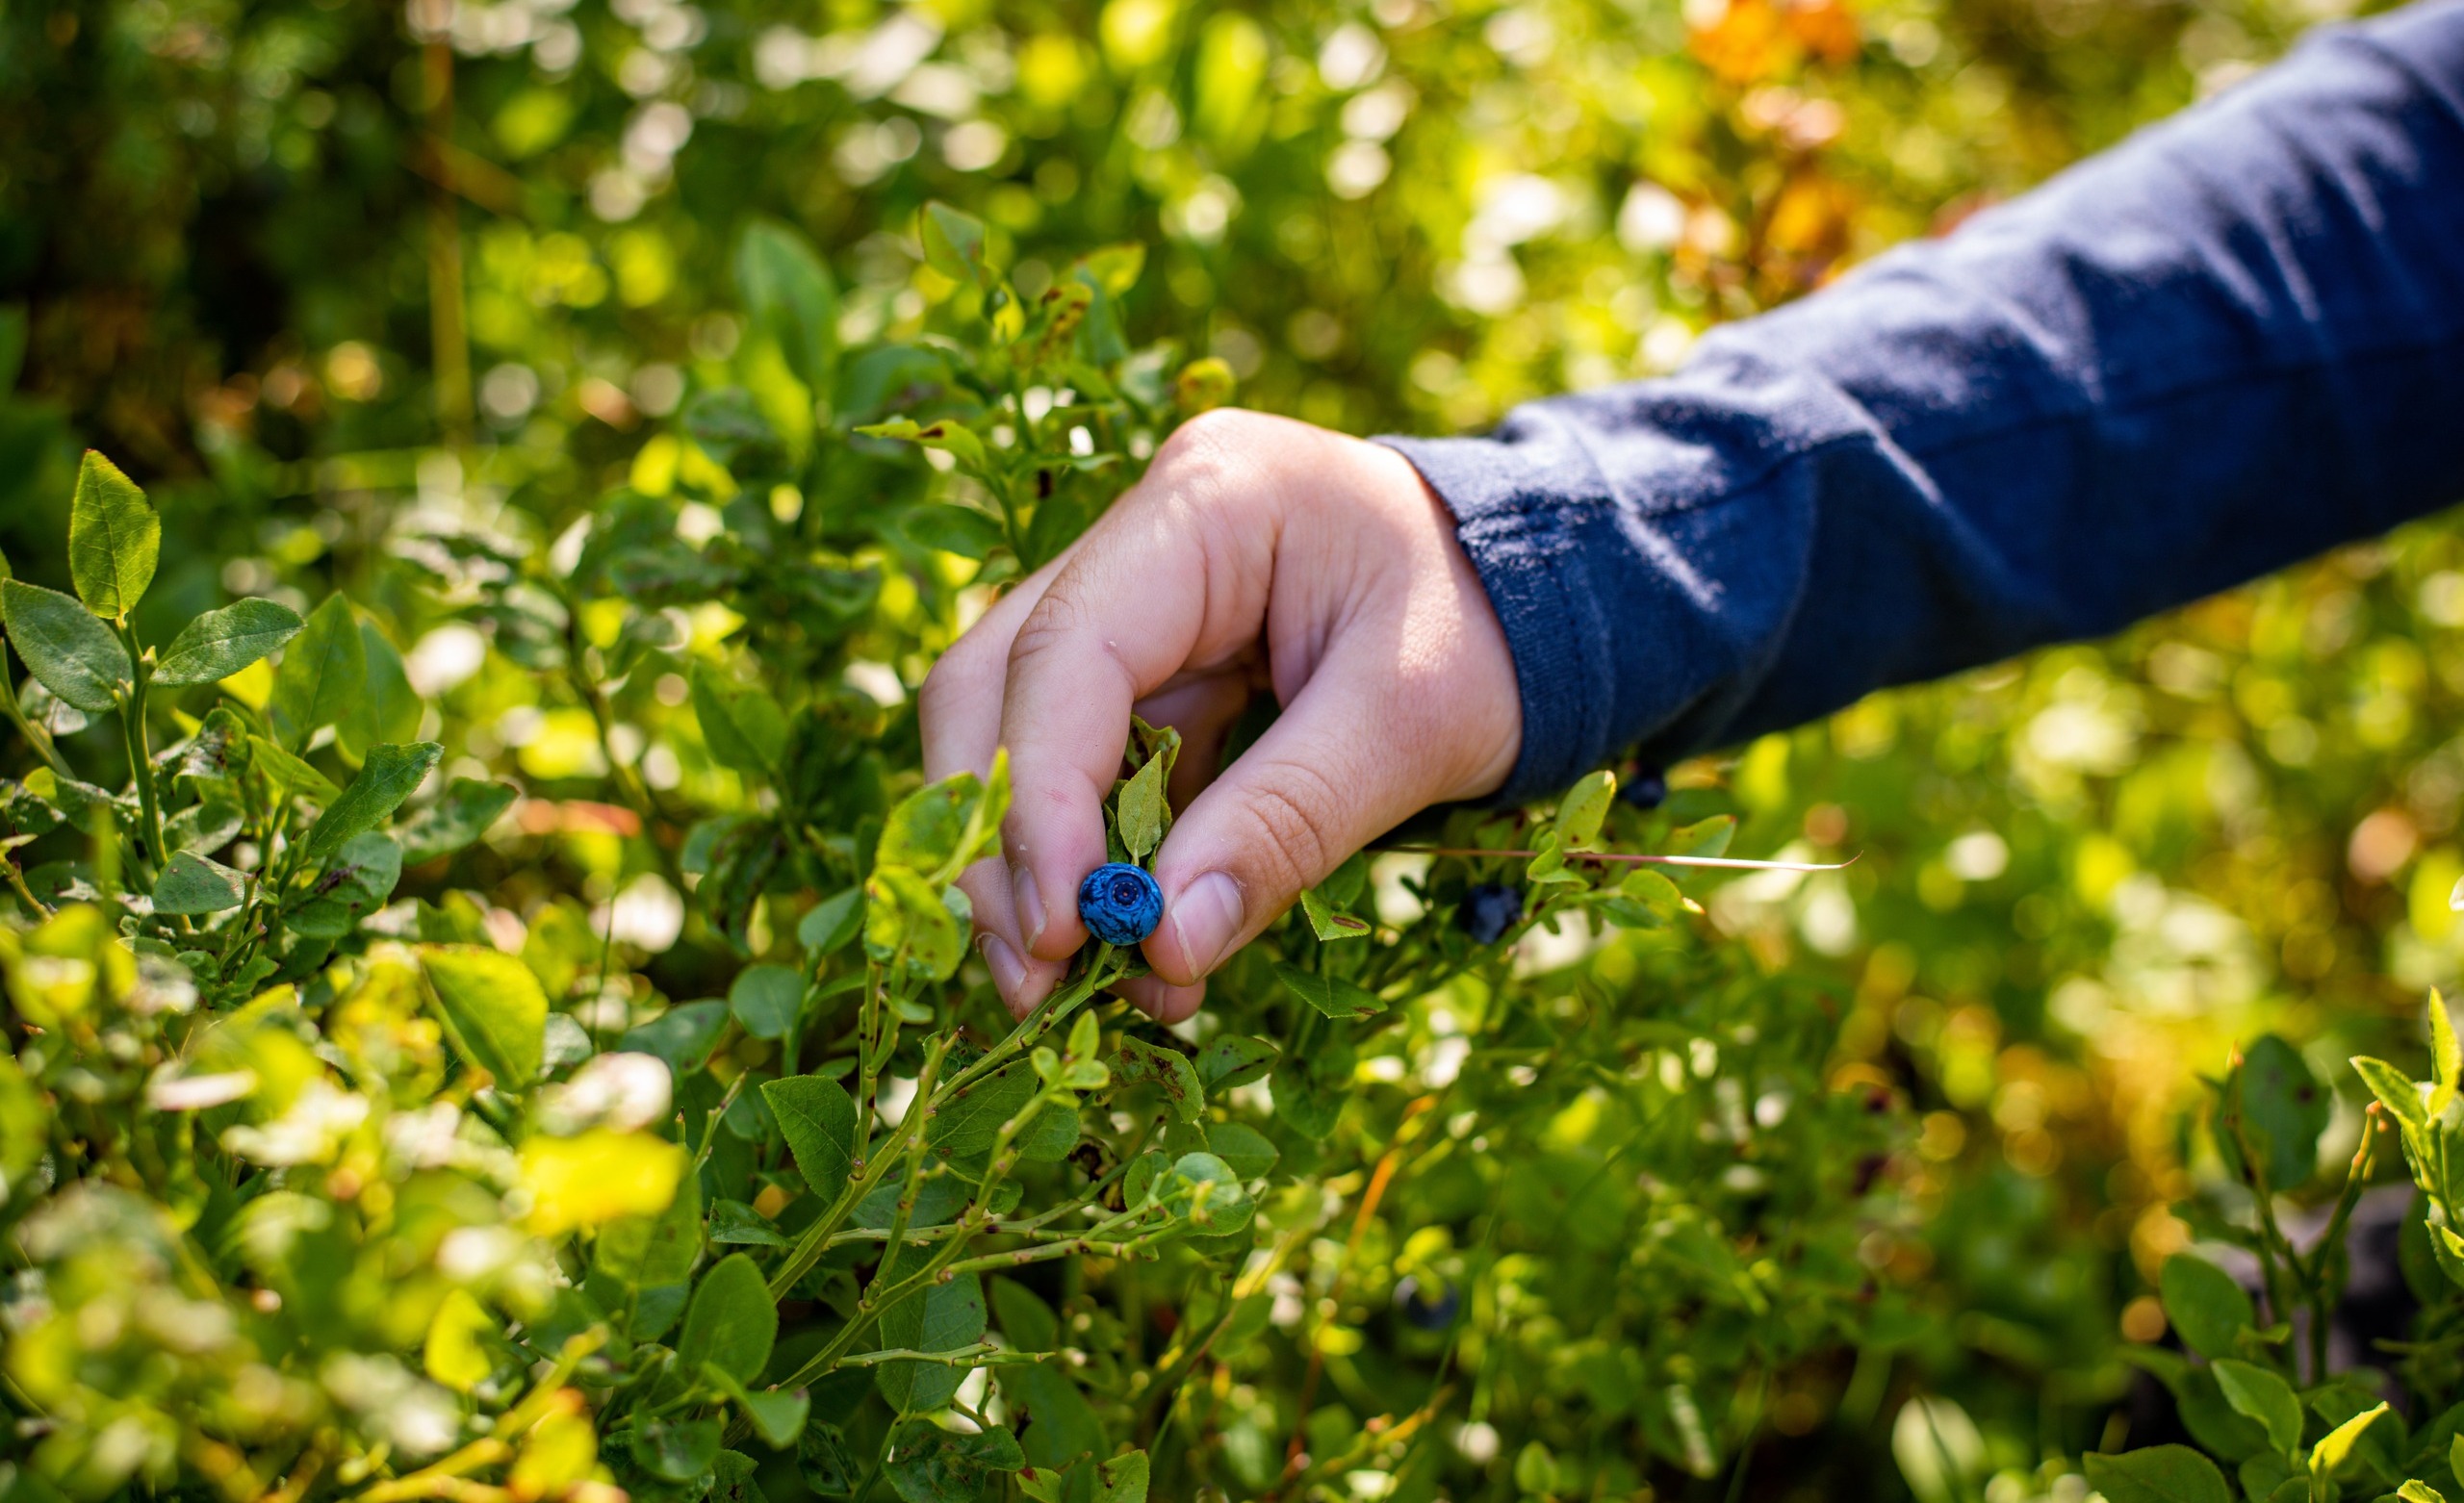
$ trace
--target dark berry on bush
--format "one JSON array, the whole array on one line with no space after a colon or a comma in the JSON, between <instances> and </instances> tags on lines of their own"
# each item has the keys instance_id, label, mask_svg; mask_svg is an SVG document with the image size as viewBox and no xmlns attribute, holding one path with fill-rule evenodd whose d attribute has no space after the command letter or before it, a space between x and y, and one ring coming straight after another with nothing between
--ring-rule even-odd
<instances>
[{"instance_id":1,"label":"dark berry on bush","mask_svg":"<svg viewBox=\"0 0 2464 1503\"><path fill-rule=\"evenodd\" d=\"M1082 882L1078 896L1079 911L1091 931L1105 943L1119 947L1135 945L1153 932L1163 913L1163 896L1153 877L1138 866L1122 863L1109 863L1094 870Z\"/></svg>"},{"instance_id":2,"label":"dark berry on bush","mask_svg":"<svg viewBox=\"0 0 2464 1503\"><path fill-rule=\"evenodd\" d=\"M1457 915L1459 925L1476 942L1485 945L1496 943L1523 915L1521 893L1514 887L1497 883L1483 883L1471 888L1462 899Z\"/></svg>"},{"instance_id":3,"label":"dark berry on bush","mask_svg":"<svg viewBox=\"0 0 2464 1503\"><path fill-rule=\"evenodd\" d=\"M1451 1286L1443 1286L1433 1292L1423 1286L1416 1276L1406 1276L1396 1285L1395 1302L1404 1320L1417 1328L1433 1331L1444 1330L1451 1324L1460 1308L1460 1293Z\"/></svg>"},{"instance_id":4,"label":"dark berry on bush","mask_svg":"<svg viewBox=\"0 0 2464 1503\"><path fill-rule=\"evenodd\" d=\"M1643 773L1621 784L1620 797L1630 805L1645 810L1655 809L1666 800L1668 789L1664 776L1657 772Z\"/></svg>"}]
</instances>

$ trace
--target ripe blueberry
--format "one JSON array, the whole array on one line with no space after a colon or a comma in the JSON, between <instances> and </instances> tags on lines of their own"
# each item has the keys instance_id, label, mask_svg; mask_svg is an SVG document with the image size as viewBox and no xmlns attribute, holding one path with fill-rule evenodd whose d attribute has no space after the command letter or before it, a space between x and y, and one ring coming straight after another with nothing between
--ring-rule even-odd
<instances>
[{"instance_id":1,"label":"ripe blueberry","mask_svg":"<svg viewBox=\"0 0 2464 1503\"><path fill-rule=\"evenodd\" d=\"M1154 931L1163 914L1163 896L1153 877L1138 866L1122 863L1109 863L1095 869L1082 882L1078 895L1078 910L1091 931L1107 944L1121 947L1136 945Z\"/></svg>"},{"instance_id":2,"label":"ripe blueberry","mask_svg":"<svg viewBox=\"0 0 2464 1503\"><path fill-rule=\"evenodd\" d=\"M1517 888L1500 883L1483 883L1468 889L1456 912L1458 924L1476 942L1484 945L1496 943L1522 915L1522 898Z\"/></svg>"},{"instance_id":3,"label":"ripe blueberry","mask_svg":"<svg viewBox=\"0 0 2464 1503\"><path fill-rule=\"evenodd\" d=\"M1668 789L1664 776L1657 772L1645 772L1623 783L1619 790L1620 797L1630 805L1643 810L1655 809L1666 800Z\"/></svg>"},{"instance_id":4,"label":"ripe blueberry","mask_svg":"<svg viewBox=\"0 0 2464 1503\"><path fill-rule=\"evenodd\" d=\"M1395 1286L1395 1301L1405 1320L1419 1329L1434 1331L1446 1329L1451 1324L1460 1307L1460 1293L1450 1286L1441 1286L1434 1293L1423 1286L1417 1277L1407 1275Z\"/></svg>"}]
</instances>

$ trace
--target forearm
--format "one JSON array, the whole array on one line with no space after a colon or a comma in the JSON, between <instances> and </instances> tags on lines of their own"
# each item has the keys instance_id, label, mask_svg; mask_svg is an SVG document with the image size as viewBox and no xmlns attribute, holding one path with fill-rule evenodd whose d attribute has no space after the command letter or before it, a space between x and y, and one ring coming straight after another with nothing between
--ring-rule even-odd
<instances>
[{"instance_id":1,"label":"forearm","mask_svg":"<svg viewBox=\"0 0 2464 1503\"><path fill-rule=\"evenodd\" d=\"M1901 248L1801 304L1715 332L1679 376L1529 405L1485 441L1396 441L1455 511L1462 539L1504 622L1522 683L1526 735L1511 792L1548 792L1631 744L1656 762L1817 716L1877 687L1938 675L2050 641L2096 634L2464 497L2464 0L2447 0L2311 41L2289 63L1937 241Z\"/></svg>"}]
</instances>

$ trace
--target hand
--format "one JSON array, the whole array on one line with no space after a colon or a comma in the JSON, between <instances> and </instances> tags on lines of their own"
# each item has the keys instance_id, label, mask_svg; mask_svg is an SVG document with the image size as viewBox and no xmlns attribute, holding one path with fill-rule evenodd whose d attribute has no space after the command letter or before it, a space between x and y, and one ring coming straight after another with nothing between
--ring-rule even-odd
<instances>
[{"instance_id":1,"label":"hand","mask_svg":"<svg viewBox=\"0 0 2464 1503\"><path fill-rule=\"evenodd\" d=\"M1357 849L1427 804L1493 793L1514 766L1522 731L1516 675L1502 628L1441 502L1396 451L1292 420L1223 409L1188 421L1161 448L1146 474L1069 550L1018 584L939 660L919 695L927 776L988 769L997 744L1009 748L1014 793L1002 859L984 860L963 875L983 955L1005 1002L1021 1017L1046 995L1087 936L1075 905L1079 881L1107 858L1102 805L1118 775L1132 709L1185 737L1169 794L1179 814L1152 867L1166 899L1164 921L1142 946L1153 974L1121 987L1131 1001L1166 1023L1188 1017L1202 1001L1204 977ZM1283 712L1261 738L1217 776L1225 740L1253 693L1271 686Z\"/></svg>"}]
</instances>

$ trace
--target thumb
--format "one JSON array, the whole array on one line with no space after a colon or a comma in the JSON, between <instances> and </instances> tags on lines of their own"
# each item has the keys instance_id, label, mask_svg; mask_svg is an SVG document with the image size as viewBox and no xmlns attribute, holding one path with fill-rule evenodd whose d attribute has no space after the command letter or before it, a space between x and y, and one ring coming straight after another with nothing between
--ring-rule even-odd
<instances>
[{"instance_id":1,"label":"thumb","mask_svg":"<svg viewBox=\"0 0 2464 1503\"><path fill-rule=\"evenodd\" d=\"M1159 853L1154 870L1166 899L1164 920L1143 947L1155 974L1177 988L1194 984L1360 847L1440 796L1428 759L1412 749L1428 738L1399 733L1391 660L1382 675L1364 661L1347 665L1341 653L1328 659L1264 735L1194 801L1175 824Z\"/></svg>"}]
</instances>

